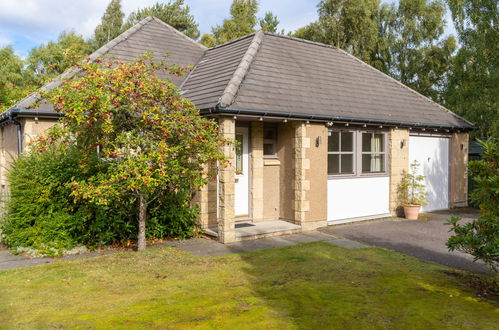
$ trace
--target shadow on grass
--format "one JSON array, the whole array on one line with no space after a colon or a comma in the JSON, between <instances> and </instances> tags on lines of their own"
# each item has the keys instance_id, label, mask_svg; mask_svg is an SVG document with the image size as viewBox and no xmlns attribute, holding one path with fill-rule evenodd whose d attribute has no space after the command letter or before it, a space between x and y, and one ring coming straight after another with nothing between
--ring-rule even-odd
<instances>
[{"instance_id":1,"label":"shadow on grass","mask_svg":"<svg viewBox=\"0 0 499 330\"><path fill-rule=\"evenodd\" d=\"M259 301L272 311L270 317L276 320L284 320L279 326L302 328L338 328L409 327L428 328L463 327L468 328L493 327L497 320L497 301L480 299L456 277L442 272L443 267L423 263L411 257L376 248L349 250L321 242L316 242L282 248L239 254L246 265L242 270L248 276L252 291Z\"/></svg>"}]
</instances>

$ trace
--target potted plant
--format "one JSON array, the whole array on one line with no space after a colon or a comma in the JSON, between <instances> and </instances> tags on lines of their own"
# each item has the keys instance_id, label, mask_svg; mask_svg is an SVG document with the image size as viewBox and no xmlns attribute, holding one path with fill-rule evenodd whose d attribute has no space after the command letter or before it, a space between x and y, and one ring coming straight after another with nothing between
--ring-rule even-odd
<instances>
[{"instance_id":1,"label":"potted plant","mask_svg":"<svg viewBox=\"0 0 499 330\"><path fill-rule=\"evenodd\" d=\"M410 166L410 172L403 171L403 176L398 188L399 198L404 210L405 218L409 220L417 220L420 212L421 206L427 205L427 195L424 183L425 176L418 174L420 164L415 160Z\"/></svg>"}]
</instances>

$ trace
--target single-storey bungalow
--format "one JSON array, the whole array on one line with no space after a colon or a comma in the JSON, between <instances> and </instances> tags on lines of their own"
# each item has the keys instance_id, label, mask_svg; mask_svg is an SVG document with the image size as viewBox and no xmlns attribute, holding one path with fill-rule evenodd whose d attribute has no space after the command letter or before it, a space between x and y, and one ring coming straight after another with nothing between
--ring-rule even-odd
<instances>
[{"instance_id":1,"label":"single-storey bungalow","mask_svg":"<svg viewBox=\"0 0 499 330\"><path fill-rule=\"evenodd\" d=\"M258 32L212 48L202 46L154 17L148 17L91 55L91 59L107 56L129 61L149 50L158 58L168 55L169 63L195 66L186 77L163 77L173 81L204 115L218 120L221 134L240 143L239 148L227 147L223 150L231 161L229 167L220 169L217 179L206 186L196 197L201 209L200 222L207 232L217 236L220 241L229 242L266 235L309 230L329 225L390 216L397 213L397 186L403 173L415 159L421 163L430 201L423 211L430 211L467 206L467 182L468 132L474 128L472 124L431 100L340 49L326 45L280 35ZM11 159L21 152L28 141L57 121L58 113L36 93L22 100L1 115L0 185L6 190L5 167ZM61 83L58 78L42 88L48 90L55 88ZM69 71L62 76L74 74ZM262 229L252 231L251 227Z\"/></svg>"}]
</instances>

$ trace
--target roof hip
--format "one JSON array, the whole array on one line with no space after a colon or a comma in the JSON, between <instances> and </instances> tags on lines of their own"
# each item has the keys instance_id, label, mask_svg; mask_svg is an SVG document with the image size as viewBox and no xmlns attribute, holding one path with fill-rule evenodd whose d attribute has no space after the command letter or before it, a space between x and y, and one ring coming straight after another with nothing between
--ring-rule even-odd
<instances>
[{"instance_id":1,"label":"roof hip","mask_svg":"<svg viewBox=\"0 0 499 330\"><path fill-rule=\"evenodd\" d=\"M264 34L261 30L256 32L253 39L241 60L238 66L222 94L218 102L218 106L223 107L227 107L231 105L234 101L244 79L249 70L250 67L259 50L264 38Z\"/></svg>"}]
</instances>

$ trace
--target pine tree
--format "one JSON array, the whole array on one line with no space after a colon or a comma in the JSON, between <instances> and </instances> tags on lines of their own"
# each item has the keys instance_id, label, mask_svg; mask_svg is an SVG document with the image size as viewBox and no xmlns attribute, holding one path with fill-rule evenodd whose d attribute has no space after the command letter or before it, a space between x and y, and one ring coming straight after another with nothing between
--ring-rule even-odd
<instances>
[{"instance_id":1,"label":"pine tree","mask_svg":"<svg viewBox=\"0 0 499 330\"><path fill-rule=\"evenodd\" d=\"M121 0L111 0L104 14L101 19L101 23L97 26L94 32L93 43L94 49L99 48L118 36L121 33L122 29L124 14L121 7Z\"/></svg>"},{"instance_id":2,"label":"pine tree","mask_svg":"<svg viewBox=\"0 0 499 330\"><path fill-rule=\"evenodd\" d=\"M193 39L197 39L200 33L194 17L190 12L189 6L185 5L184 0L176 0L165 3L157 3L150 7L142 8L131 13L126 22L123 29L127 29L137 23L144 18L148 16L153 16L161 20Z\"/></svg>"}]
</instances>

